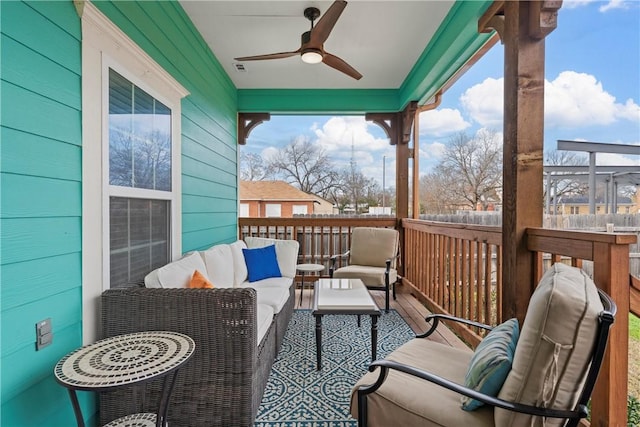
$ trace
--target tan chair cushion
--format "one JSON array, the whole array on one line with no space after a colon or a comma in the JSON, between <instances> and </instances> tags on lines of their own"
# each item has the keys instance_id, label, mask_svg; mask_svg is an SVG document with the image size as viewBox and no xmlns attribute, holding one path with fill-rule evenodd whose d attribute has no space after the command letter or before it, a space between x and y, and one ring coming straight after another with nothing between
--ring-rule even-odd
<instances>
[{"instance_id":1,"label":"tan chair cushion","mask_svg":"<svg viewBox=\"0 0 640 427\"><path fill-rule=\"evenodd\" d=\"M367 396L368 416L368 427L411 426L484 427L493 425L493 408L486 405L473 412L461 410L460 395L427 381L396 371L390 371L387 380L377 391ZM396 350L386 358L418 368L446 378L460 384L464 384L464 376L473 353L469 350L462 350L421 338L411 340ZM372 384L378 376L378 370L373 373L368 373L358 381L356 386L363 384ZM351 415L357 417L358 406L356 388L353 388L351 398Z\"/></svg>"},{"instance_id":2,"label":"tan chair cushion","mask_svg":"<svg viewBox=\"0 0 640 427\"><path fill-rule=\"evenodd\" d=\"M597 332L598 317L603 308L594 282L581 270L557 262L545 274L531 298L514 357L512 368L498 396L502 399L533 405L563 409L573 408L579 397L578 393L584 382ZM564 421L548 418L545 422L540 418L503 410L495 409L496 426L560 426Z\"/></svg>"},{"instance_id":3,"label":"tan chair cushion","mask_svg":"<svg viewBox=\"0 0 640 427\"><path fill-rule=\"evenodd\" d=\"M336 278L356 278L361 279L366 286L383 286L385 282L384 278L386 267L374 267L358 265L350 265L345 267L340 268L335 271L333 277ZM397 281L397 271L391 268L389 276L389 283L392 284Z\"/></svg>"},{"instance_id":4,"label":"tan chair cushion","mask_svg":"<svg viewBox=\"0 0 640 427\"><path fill-rule=\"evenodd\" d=\"M393 259L392 267L395 267L395 258L398 252L399 232L393 229L365 227L355 227L352 232L349 264L382 267L386 267L386 259Z\"/></svg>"}]
</instances>

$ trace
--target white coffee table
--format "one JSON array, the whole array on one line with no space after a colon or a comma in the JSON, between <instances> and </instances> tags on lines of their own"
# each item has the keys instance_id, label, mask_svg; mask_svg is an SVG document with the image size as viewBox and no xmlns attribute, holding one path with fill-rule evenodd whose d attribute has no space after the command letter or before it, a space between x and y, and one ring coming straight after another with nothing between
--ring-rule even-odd
<instances>
[{"instance_id":1,"label":"white coffee table","mask_svg":"<svg viewBox=\"0 0 640 427\"><path fill-rule=\"evenodd\" d=\"M305 273L312 272L319 272L324 270L325 268L323 265L310 263L306 263L302 264L297 264L296 269L301 272L301 281L300 304L301 307L303 297L304 287L304 281Z\"/></svg>"},{"instance_id":2,"label":"white coffee table","mask_svg":"<svg viewBox=\"0 0 640 427\"><path fill-rule=\"evenodd\" d=\"M322 318L322 316L333 314L349 314L358 315L358 326L360 326L360 315L371 315L371 343L372 361L376 360L377 346L377 322L381 313L366 287L360 279L319 279L316 283L313 309L312 313L315 318L315 327L317 370L321 369Z\"/></svg>"}]
</instances>

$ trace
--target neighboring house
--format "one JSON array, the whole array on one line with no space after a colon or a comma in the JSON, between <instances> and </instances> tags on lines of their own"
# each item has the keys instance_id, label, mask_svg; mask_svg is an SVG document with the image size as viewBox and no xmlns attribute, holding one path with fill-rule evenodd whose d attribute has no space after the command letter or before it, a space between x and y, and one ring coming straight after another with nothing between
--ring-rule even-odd
<instances>
[{"instance_id":1,"label":"neighboring house","mask_svg":"<svg viewBox=\"0 0 640 427\"><path fill-rule=\"evenodd\" d=\"M556 207L557 214L568 215L589 214L589 196L560 196ZM635 214L640 212L639 203L628 197L617 197L617 211L614 213L623 214ZM606 204L602 197L596 197L596 214L600 214L611 213L611 203ZM553 209L554 203L552 199L551 205Z\"/></svg>"},{"instance_id":2,"label":"neighboring house","mask_svg":"<svg viewBox=\"0 0 640 427\"><path fill-rule=\"evenodd\" d=\"M329 203L319 197L302 191L283 181L240 181L240 212L239 216L244 217L281 217L285 218L297 215L303 215L323 213L316 209L321 206L322 201Z\"/></svg>"}]
</instances>

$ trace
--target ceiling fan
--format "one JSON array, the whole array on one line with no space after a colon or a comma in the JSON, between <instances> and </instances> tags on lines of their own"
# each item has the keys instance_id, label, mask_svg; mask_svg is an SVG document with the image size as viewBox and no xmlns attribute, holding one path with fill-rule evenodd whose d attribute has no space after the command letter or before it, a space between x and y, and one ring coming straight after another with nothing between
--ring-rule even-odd
<instances>
[{"instance_id":1,"label":"ceiling fan","mask_svg":"<svg viewBox=\"0 0 640 427\"><path fill-rule=\"evenodd\" d=\"M304 32L301 36L301 44L300 48L294 51L244 57L233 58L238 61L245 61L279 59L300 55L303 62L310 63L317 63L322 62L329 66L357 80L363 77L360 73L342 59L325 51L323 45L329 36L334 26L347 4L347 2L342 0L336 0L327 10L314 27L314 22L320 15L319 9L312 7L304 9L304 16L311 21L311 30Z\"/></svg>"}]
</instances>

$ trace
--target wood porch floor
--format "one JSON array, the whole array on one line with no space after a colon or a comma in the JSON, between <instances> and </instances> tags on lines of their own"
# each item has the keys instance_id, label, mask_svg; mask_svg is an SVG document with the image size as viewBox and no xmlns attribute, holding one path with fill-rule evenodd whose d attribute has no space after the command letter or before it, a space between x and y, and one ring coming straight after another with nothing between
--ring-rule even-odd
<instances>
[{"instance_id":1,"label":"wood porch floor","mask_svg":"<svg viewBox=\"0 0 640 427\"><path fill-rule=\"evenodd\" d=\"M396 310L403 318L416 334L421 333L427 330L427 325L424 319L431 313L410 293L402 289L402 285L396 288L397 293L395 302L390 295L390 308ZM431 335L430 339L446 344L453 347L468 348L465 343L458 338L454 333L441 323L435 333ZM295 309L308 309L312 307L312 301L313 291L310 290L309 283L305 281L305 287L303 295L302 304L300 304L300 288L296 289L296 298ZM377 305L382 309L385 307L384 292L380 291L370 291Z\"/></svg>"}]
</instances>

